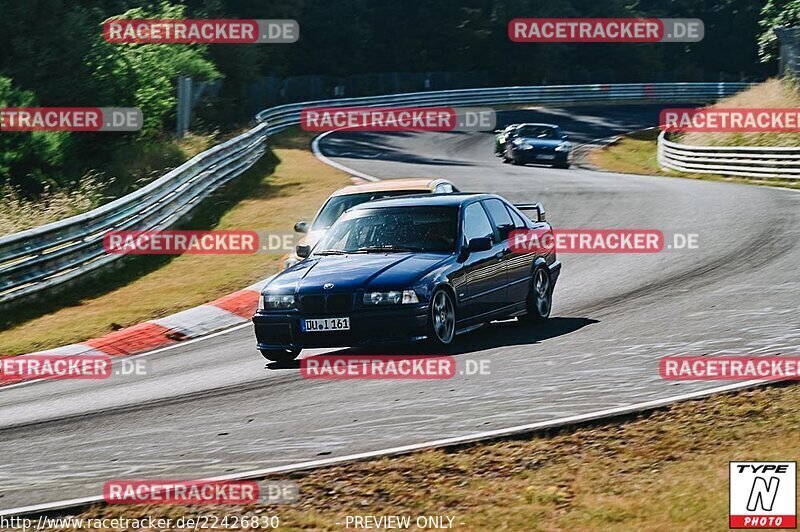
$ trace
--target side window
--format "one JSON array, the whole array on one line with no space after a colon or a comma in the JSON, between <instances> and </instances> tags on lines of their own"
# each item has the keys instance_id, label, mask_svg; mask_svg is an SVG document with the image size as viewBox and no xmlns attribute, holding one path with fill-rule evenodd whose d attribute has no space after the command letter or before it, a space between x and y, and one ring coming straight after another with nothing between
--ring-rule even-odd
<instances>
[{"instance_id":1,"label":"side window","mask_svg":"<svg viewBox=\"0 0 800 532\"><path fill-rule=\"evenodd\" d=\"M465 208L464 215L464 233L468 243L472 238L488 237L492 237L494 232L489 220L482 206L477 202L469 205Z\"/></svg>"},{"instance_id":2,"label":"side window","mask_svg":"<svg viewBox=\"0 0 800 532\"><path fill-rule=\"evenodd\" d=\"M497 229L501 239L501 241L507 239L510 232L514 227L512 220L504 203L497 199L489 199L483 202L490 215Z\"/></svg>"},{"instance_id":3,"label":"side window","mask_svg":"<svg viewBox=\"0 0 800 532\"><path fill-rule=\"evenodd\" d=\"M513 220L516 229L524 229L527 227L525 222L521 216L517 212L510 208L508 210Z\"/></svg>"}]
</instances>

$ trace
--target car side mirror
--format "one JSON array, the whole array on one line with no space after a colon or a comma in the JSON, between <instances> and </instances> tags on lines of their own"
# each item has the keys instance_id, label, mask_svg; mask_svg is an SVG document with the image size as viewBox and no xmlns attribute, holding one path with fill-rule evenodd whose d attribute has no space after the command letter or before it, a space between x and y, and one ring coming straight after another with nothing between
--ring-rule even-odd
<instances>
[{"instance_id":1,"label":"car side mirror","mask_svg":"<svg viewBox=\"0 0 800 532\"><path fill-rule=\"evenodd\" d=\"M486 251L492 249L492 241L490 237L480 237L469 240L467 248L470 252Z\"/></svg>"},{"instance_id":2,"label":"car side mirror","mask_svg":"<svg viewBox=\"0 0 800 532\"><path fill-rule=\"evenodd\" d=\"M511 232L516 227L512 224L503 224L498 226L498 231L502 240L506 240Z\"/></svg>"},{"instance_id":3,"label":"car side mirror","mask_svg":"<svg viewBox=\"0 0 800 532\"><path fill-rule=\"evenodd\" d=\"M310 255L311 251L311 246L307 244L297 244L295 251L297 256L301 258L306 258Z\"/></svg>"},{"instance_id":4,"label":"car side mirror","mask_svg":"<svg viewBox=\"0 0 800 532\"><path fill-rule=\"evenodd\" d=\"M294 228L295 232L302 233L307 233L308 231L308 225L306 221L298 221L294 226Z\"/></svg>"}]
</instances>

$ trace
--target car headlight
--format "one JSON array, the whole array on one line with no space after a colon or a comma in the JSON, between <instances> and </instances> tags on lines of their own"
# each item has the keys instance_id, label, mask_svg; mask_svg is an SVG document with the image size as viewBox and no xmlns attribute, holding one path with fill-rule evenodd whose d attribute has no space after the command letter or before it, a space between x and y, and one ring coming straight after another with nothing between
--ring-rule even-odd
<instances>
[{"instance_id":1,"label":"car headlight","mask_svg":"<svg viewBox=\"0 0 800 532\"><path fill-rule=\"evenodd\" d=\"M571 149L571 145L569 142L565 142L560 144L555 148L555 151L559 152L568 151Z\"/></svg>"},{"instance_id":2,"label":"car headlight","mask_svg":"<svg viewBox=\"0 0 800 532\"><path fill-rule=\"evenodd\" d=\"M405 290L401 291L390 291L368 292L364 294L363 303L366 305L381 305L404 304L412 304L420 302L414 290Z\"/></svg>"},{"instance_id":3,"label":"car headlight","mask_svg":"<svg viewBox=\"0 0 800 532\"><path fill-rule=\"evenodd\" d=\"M260 300L259 309L263 310L286 309L294 307L295 303L295 296L291 294L285 294L281 295L275 294L266 294L261 296Z\"/></svg>"}]
</instances>

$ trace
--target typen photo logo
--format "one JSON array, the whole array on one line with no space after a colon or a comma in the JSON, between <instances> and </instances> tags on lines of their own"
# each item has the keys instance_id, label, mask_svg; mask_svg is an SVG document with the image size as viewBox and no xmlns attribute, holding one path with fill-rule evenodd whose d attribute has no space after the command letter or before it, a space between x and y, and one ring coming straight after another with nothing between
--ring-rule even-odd
<instances>
[{"instance_id":1,"label":"typen photo logo","mask_svg":"<svg viewBox=\"0 0 800 532\"><path fill-rule=\"evenodd\" d=\"M730 493L729 526L735 529L795 529L797 525L796 498L796 462L771 462L730 462Z\"/></svg>"}]
</instances>

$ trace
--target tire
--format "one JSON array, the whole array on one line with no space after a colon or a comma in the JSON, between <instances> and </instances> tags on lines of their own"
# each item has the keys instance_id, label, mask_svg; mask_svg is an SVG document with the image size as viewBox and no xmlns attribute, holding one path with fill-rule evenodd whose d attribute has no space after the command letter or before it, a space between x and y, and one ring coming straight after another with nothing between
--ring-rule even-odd
<instances>
[{"instance_id":1,"label":"tire","mask_svg":"<svg viewBox=\"0 0 800 532\"><path fill-rule=\"evenodd\" d=\"M286 363L294 361L299 354L300 354L301 350L259 350L264 358L271 361L281 363Z\"/></svg>"},{"instance_id":2,"label":"tire","mask_svg":"<svg viewBox=\"0 0 800 532\"><path fill-rule=\"evenodd\" d=\"M552 296L553 288L549 273L546 267L539 267L533 272L528 296L526 300L526 306L527 314L522 318L526 321L531 322L544 322L549 318L552 307Z\"/></svg>"},{"instance_id":3,"label":"tire","mask_svg":"<svg viewBox=\"0 0 800 532\"><path fill-rule=\"evenodd\" d=\"M435 346L440 347L449 345L455 337L456 310L453 298L449 291L441 288L434 291L431 301L428 319L428 335L429 343Z\"/></svg>"}]
</instances>

